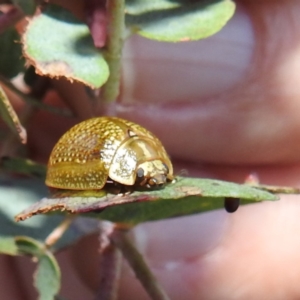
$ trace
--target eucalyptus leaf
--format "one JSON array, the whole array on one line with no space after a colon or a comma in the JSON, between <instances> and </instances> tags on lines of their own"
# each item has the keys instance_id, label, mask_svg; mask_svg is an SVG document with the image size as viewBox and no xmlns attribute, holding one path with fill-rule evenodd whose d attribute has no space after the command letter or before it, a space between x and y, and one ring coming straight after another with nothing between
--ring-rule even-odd
<instances>
[{"instance_id":1,"label":"eucalyptus leaf","mask_svg":"<svg viewBox=\"0 0 300 300\"><path fill-rule=\"evenodd\" d=\"M58 292L60 288L61 275L59 267L57 262L55 258L51 252L46 249L43 244L38 241L28 237L21 236L15 238L18 248L19 252L28 255L38 258L38 264L37 269L34 276L34 283L39 293L39 300L53 300L55 296Z\"/></svg>"},{"instance_id":2,"label":"eucalyptus leaf","mask_svg":"<svg viewBox=\"0 0 300 300\"><path fill-rule=\"evenodd\" d=\"M131 226L143 222L157 220L203 212L223 208L225 199L240 199L241 204L253 203L266 200L278 200L277 196L268 192L253 188L248 185L241 185L229 182L207 179L178 177L176 182L168 185L162 189L149 191L136 191L130 194L122 195L117 195L108 193L103 190L97 191L67 191L56 194L49 198L45 198L25 210L15 217L17 221L24 220L38 214L42 214L56 211L60 211L78 214L125 224Z\"/></svg>"},{"instance_id":3,"label":"eucalyptus leaf","mask_svg":"<svg viewBox=\"0 0 300 300\"><path fill-rule=\"evenodd\" d=\"M206 38L216 33L221 30L233 15L235 10L235 5L233 1L229 0L183 1L157 0L153 1L149 0L128 0L126 3L126 26L133 32L150 39L161 41L169 42L192 41Z\"/></svg>"},{"instance_id":4,"label":"eucalyptus leaf","mask_svg":"<svg viewBox=\"0 0 300 300\"><path fill-rule=\"evenodd\" d=\"M46 250L44 246L41 242L30 237L24 236L17 236L14 238L15 242L15 243L18 249L19 254L29 255L34 257L38 257L44 255Z\"/></svg>"},{"instance_id":5,"label":"eucalyptus leaf","mask_svg":"<svg viewBox=\"0 0 300 300\"><path fill-rule=\"evenodd\" d=\"M61 277L60 270L57 262L53 255L49 251L47 254L40 257L38 263L38 267L35 274L35 285L40 295L39 300L53 300L55 296L59 291L60 287Z\"/></svg>"},{"instance_id":6,"label":"eucalyptus leaf","mask_svg":"<svg viewBox=\"0 0 300 300\"><path fill-rule=\"evenodd\" d=\"M109 71L108 66L100 51L94 47L92 36L90 35L88 26L79 20L67 10L55 5L48 5L46 10L32 19L29 24L26 31L23 36L23 47L25 55L31 64L35 67L38 74L53 77L66 77L69 81L77 80L93 88L98 88L105 83L109 75Z\"/></svg>"},{"instance_id":7,"label":"eucalyptus leaf","mask_svg":"<svg viewBox=\"0 0 300 300\"><path fill-rule=\"evenodd\" d=\"M30 237L42 242L46 239L46 237L63 221L64 216L53 215L51 216L38 216L21 224L15 222L14 217L21 210L26 208L48 194L48 192L43 180L32 178L24 178L0 175L0 178L0 252L6 252L5 250L1 251L1 248L8 247L8 242L13 240L4 240L4 238L10 239L20 235ZM79 218L80 219L74 221L68 231L63 236L55 246L54 249L57 250L72 244L78 240L82 236L97 230L97 221Z\"/></svg>"}]
</instances>

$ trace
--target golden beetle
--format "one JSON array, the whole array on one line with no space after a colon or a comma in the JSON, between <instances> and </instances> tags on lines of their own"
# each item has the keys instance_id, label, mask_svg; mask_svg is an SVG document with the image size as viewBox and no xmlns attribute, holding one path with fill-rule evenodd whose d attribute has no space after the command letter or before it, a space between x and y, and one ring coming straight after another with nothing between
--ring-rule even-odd
<instances>
[{"instance_id":1,"label":"golden beetle","mask_svg":"<svg viewBox=\"0 0 300 300\"><path fill-rule=\"evenodd\" d=\"M49 159L46 180L46 185L50 187L61 189L81 190L102 189L106 183L111 183L124 186L138 186L152 188L163 186L167 182L173 180L173 169L172 164L162 144L157 137L147 130L139 125L123 119L115 117L97 117L82 122L74 126L62 136L53 149Z\"/></svg>"}]
</instances>

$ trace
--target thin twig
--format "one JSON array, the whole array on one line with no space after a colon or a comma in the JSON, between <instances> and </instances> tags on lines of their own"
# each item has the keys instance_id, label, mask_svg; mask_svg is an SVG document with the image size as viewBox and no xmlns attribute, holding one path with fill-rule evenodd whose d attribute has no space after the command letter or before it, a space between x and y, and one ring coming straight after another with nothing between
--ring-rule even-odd
<instances>
[{"instance_id":1,"label":"thin twig","mask_svg":"<svg viewBox=\"0 0 300 300\"><path fill-rule=\"evenodd\" d=\"M120 249L123 255L126 259L134 271L137 277L140 281L149 295L153 300L168 300L170 299L157 280L151 272L151 271L145 262L142 256L132 244L126 236L126 232L121 230L115 229L113 233L111 234L110 238L115 245Z\"/></svg>"},{"instance_id":2,"label":"thin twig","mask_svg":"<svg viewBox=\"0 0 300 300\"><path fill-rule=\"evenodd\" d=\"M57 242L60 239L70 226L74 220L75 216L73 215L69 215L47 236L44 243L46 248L48 249L54 246Z\"/></svg>"},{"instance_id":3,"label":"thin twig","mask_svg":"<svg viewBox=\"0 0 300 300\"><path fill-rule=\"evenodd\" d=\"M110 102L115 101L118 95L119 95L120 83L121 58L123 45L123 40L125 24L125 0L107 0L107 41L105 55L106 60L109 66L110 75L107 81L101 90L101 99L105 102Z\"/></svg>"},{"instance_id":4,"label":"thin twig","mask_svg":"<svg viewBox=\"0 0 300 300\"><path fill-rule=\"evenodd\" d=\"M19 156L22 149L24 149L22 145L20 143L19 139L13 132L9 131L8 135L5 138L1 147L0 153L0 157L11 156ZM19 118L21 123L25 126L34 113L35 109L31 106L27 105L25 105L20 114Z\"/></svg>"},{"instance_id":5,"label":"thin twig","mask_svg":"<svg viewBox=\"0 0 300 300\"><path fill-rule=\"evenodd\" d=\"M100 259L100 282L98 292L96 296L96 300L113 300L117 299L121 269L122 257L121 253L117 247L110 242L109 236L114 230L114 225L109 222L100 222L100 235L99 239L100 241L100 247L99 251L101 256Z\"/></svg>"}]
</instances>

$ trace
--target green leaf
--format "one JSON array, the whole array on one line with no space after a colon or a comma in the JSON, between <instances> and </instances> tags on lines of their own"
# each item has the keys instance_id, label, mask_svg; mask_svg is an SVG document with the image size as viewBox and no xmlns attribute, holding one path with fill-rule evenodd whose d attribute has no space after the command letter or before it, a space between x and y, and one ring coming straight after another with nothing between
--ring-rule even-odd
<instances>
[{"instance_id":1,"label":"green leaf","mask_svg":"<svg viewBox=\"0 0 300 300\"><path fill-rule=\"evenodd\" d=\"M208 37L218 32L227 22L233 15L235 8L234 2L230 0L191 1L149 0L128 0L126 3L126 25L134 32L147 38L160 41L171 42L189 41L203 39Z\"/></svg>"},{"instance_id":2,"label":"green leaf","mask_svg":"<svg viewBox=\"0 0 300 300\"><path fill-rule=\"evenodd\" d=\"M24 66L24 59L22 55L22 50L19 33L13 28L9 28L0 35L0 73L6 77L10 78L14 77L25 69Z\"/></svg>"},{"instance_id":3,"label":"green leaf","mask_svg":"<svg viewBox=\"0 0 300 300\"><path fill-rule=\"evenodd\" d=\"M159 0L151 0L153 1L147 0L126 0L126 13L134 15L136 15L149 12L166 10L171 9L177 8L184 4L185 1L179 1Z\"/></svg>"},{"instance_id":4,"label":"green leaf","mask_svg":"<svg viewBox=\"0 0 300 300\"><path fill-rule=\"evenodd\" d=\"M48 194L48 192L43 180L32 178L9 177L2 174L0 178L0 242L4 237L11 238L22 235L31 237L40 241L44 241L49 234L61 223L64 218L63 216L54 215L50 216L38 216L21 224L15 222L14 217L17 213L31 205L43 197ZM63 248L74 243L81 237L86 234L96 231L97 227L96 221L80 219L74 221L71 226L55 246L55 250Z\"/></svg>"},{"instance_id":5,"label":"green leaf","mask_svg":"<svg viewBox=\"0 0 300 300\"><path fill-rule=\"evenodd\" d=\"M0 236L0 253L4 254L13 255L17 255L18 253L18 249L16 245L15 240L13 237L10 237Z\"/></svg>"},{"instance_id":6,"label":"green leaf","mask_svg":"<svg viewBox=\"0 0 300 300\"><path fill-rule=\"evenodd\" d=\"M16 243L20 252L24 254L30 255L36 257L38 260L38 266L36 272L34 276L34 282L40 296L39 299L42 300L53 300L55 296L58 292L60 288L61 275L60 270L58 264L56 260L51 252L45 249L43 244L35 240L28 237L16 237Z\"/></svg>"},{"instance_id":7,"label":"green leaf","mask_svg":"<svg viewBox=\"0 0 300 300\"><path fill-rule=\"evenodd\" d=\"M29 24L23 38L25 55L31 64L36 68L36 72L41 75L47 75L51 77L58 77L63 76L70 80L77 80L93 88L98 88L105 83L109 75L109 71L108 66L100 51L94 47L93 41L87 25L76 18L68 11L55 5L49 5L43 13L35 17Z\"/></svg>"},{"instance_id":8,"label":"green leaf","mask_svg":"<svg viewBox=\"0 0 300 300\"><path fill-rule=\"evenodd\" d=\"M20 140L23 144L25 144L27 140L27 135L26 131L23 126L22 126L18 117L15 111L7 97L6 94L0 84L0 113L1 117L5 122L13 131L16 135L17 134Z\"/></svg>"},{"instance_id":9,"label":"green leaf","mask_svg":"<svg viewBox=\"0 0 300 300\"><path fill-rule=\"evenodd\" d=\"M60 282L61 276L58 264L53 255L48 252L47 255L44 255L39 258L39 262L37 270L35 276L35 285L38 290L40 294L40 300L53 300L55 295L57 294L60 288Z\"/></svg>"},{"instance_id":10,"label":"green leaf","mask_svg":"<svg viewBox=\"0 0 300 300\"><path fill-rule=\"evenodd\" d=\"M17 246L19 254L28 255L34 256L35 257L43 256L46 250L43 244L40 242L32 238L25 236L18 236L14 238L16 246Z\"/></svg>"},{"instance_id":11,"label":"green leaf","mask_svg":"<svg viewBox=\"0 0 300 300\"><path fill-rule=\"evenodd\" d=\"M127 195L117 195L106 193L102 190L98 191L68 191L57 194L50 198L45 198L31 206L16 217L17 220L23 220L39 213L46 213L59 210L71 213L76 213L102 219L129 225L134 225L141 222L157 220L192 214L223 208L225 199L241 199L241 203L244 204L267 200L277 200L278 197L268 192L253 188L247 185L241 185L223 181L206 179L177 177L177 182L168 185L161 190L147 191L137 191Z\"/></svg>"}]
</instances>

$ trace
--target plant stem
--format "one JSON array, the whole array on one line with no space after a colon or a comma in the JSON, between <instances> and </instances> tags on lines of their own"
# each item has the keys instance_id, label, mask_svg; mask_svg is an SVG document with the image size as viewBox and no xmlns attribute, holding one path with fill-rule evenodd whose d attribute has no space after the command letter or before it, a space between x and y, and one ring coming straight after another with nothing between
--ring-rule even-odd
<instances>
[{"instance_id":1,"label":"plant stem","mask_svg":"<svg viewBox=\"0 0 300 300\"><path fill-rule=\"evenodd\" d=\"M140 281L149 295L153 300L168 300L169 298L154 276L145 262L142 256L132 244L126 236L126 232L121 230L115 229L113 233L111 234L110 238L115 245L120 249L123 255L127 260L130 265L134 271L137 277Z\"/></svg>"},{"instance_id":2,"label":"plant stem","mask_svg":"<svg viewBox=\"0 0 300 300\"><path fill-rule=\"evenodd\" d=\"M10 102L4 90L0 84L0 94L1 110L1 114L3 118L14 133L19 137L19 141L23 144L26 144L27 140L27 133L25 129L22 125L18 117L18 116Z\"/></svg>"},{"instance_id":3,"label":"plant stem","mask_svg":"<svg viewBox=\"0 0 300 300\"><path fill-rule=\"evenodd\" d=\"M101 270L100 278L101 282L100 283L100 287L97 294L96 299L103 300L113 300L117 299L118 293L119 280L121 271L121 266L122 256L120 251L113 245L109 245L102 251L100 265L100 272Z\"/></svg>"},{"instance_id":4,"label":"plant stem","mask_svg":"<svg viewBox=\"0 0 300 300\"><path fill-rule=\"evenodd\" d=\"M20 152L21 152L25 149L20 144L19 136L18 138L13 132L9 131L8 135L6 136L2 145L0 153L0 157L11 156L20 156ZM34 108L28 105L25 105L22 110L19 117L21 124L27 124L29 120L33 114L35 110Z\"/></svg>"},{"instance_id":5,"label":"plant stem","mask_svg":"<svg viewBox=\"0 0 300 300\"><path fill-rule=\"evenodd\" d=\"M109 222L101 221L100 224L100 234L99 238L100 242L100 247L99 251L101 256L100 261L100 284L96 298L100 300L113 300L117 299L118 293L119 282L121 271L122 255L118 248L113 245L110 240L109 237L114 230L114 224Z\"/></svg>"},{"instance_id":6,"label":"plant stem","mask_svg":"<svg viewBox=\"0 0 300 300\"><path fill-rule=\"evenodd\" d=\"M125 24L125 0L107 0L107 39L106 50L104 55L109 66L110 75L107 81L101 90L101 100L105 102L110 102L115 101L119 94L120 86L120 81L121 59L123 44L123 40Z\"/></svg>"},{"instance_id":7,"label":"plant stem","mask_svg":"<svg viewBox=\"0 0 300 300\"><path fill-rule=\"evenodd\" d=\"M50 248L55 244L57 243L57 242L63 235L70 226L72 223L75 217L76 216L68 216L51 232L45 240L44 245L45 243L45 247L49 249Z\"/></svg>"}]
</instances>

